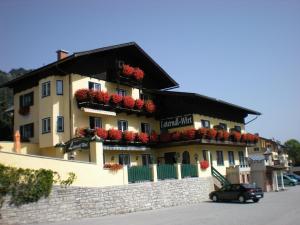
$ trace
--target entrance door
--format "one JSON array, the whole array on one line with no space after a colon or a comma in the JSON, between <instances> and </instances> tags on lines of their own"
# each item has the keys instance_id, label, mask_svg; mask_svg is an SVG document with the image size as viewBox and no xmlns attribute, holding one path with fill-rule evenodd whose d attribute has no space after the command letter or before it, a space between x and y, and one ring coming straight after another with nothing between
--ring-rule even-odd
<instances>
[{"instance_id":1,"label":"entrance door","mask_svg":"<svg viewBox=\"0 0 300 225\"><path fill-rule=\"evenodd\" d=\"M176 162L176 153L174 152L168 152L164 154L165 162L165 164L175 164Z\"/></svg>"}]
</instances>

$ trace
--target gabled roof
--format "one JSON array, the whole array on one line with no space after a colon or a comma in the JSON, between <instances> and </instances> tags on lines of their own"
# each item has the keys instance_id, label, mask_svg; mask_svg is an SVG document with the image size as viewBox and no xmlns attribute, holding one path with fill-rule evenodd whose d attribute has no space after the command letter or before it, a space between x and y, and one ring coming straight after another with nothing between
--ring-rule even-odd
<instances>
[{"instance_id":1,"label":"gabled roof","mask_svg":"<svg viewBox=\"0 0 300 225\"><path fill-rule=\"evenodd\" d=\"M49 64L45 66L41 67L21 76L2 85L0 87L13 87L17 84L21 82L31 78L36 79L41 79L49 75L65 75L67 70L67 73L77 73L88 75L92 73L98 73L97 68L91 69L91 63L87 61L93 61L92 57L96 57L93 62L97 59L102 56L104 57L108 56L123 58L128 56L142 65L137 66L141 66L150 77L145 76L145 88L159 89L174 88L179 86L177 82L171 78L169 74L160 67L138 44L134 42L127 43L105 47L87 51L76 52L69 56L63 59Z\"/></svg>"}]
</instances>

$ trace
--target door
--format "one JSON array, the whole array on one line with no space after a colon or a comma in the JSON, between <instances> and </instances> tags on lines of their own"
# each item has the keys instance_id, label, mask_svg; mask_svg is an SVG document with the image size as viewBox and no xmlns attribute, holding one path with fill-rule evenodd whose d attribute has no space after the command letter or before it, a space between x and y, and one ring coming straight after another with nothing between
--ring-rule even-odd
<instances>
[{"instance_id":1,"label":"door","mask_svg":"<svg viewBox=\"0 0 300 225\"><path fill-rule=\"evenodd\" d=\"M175 164L176 162L176 153L174 152L168 152L164 154L165 162L165 164Z\"/></svg>"}]
</instances>

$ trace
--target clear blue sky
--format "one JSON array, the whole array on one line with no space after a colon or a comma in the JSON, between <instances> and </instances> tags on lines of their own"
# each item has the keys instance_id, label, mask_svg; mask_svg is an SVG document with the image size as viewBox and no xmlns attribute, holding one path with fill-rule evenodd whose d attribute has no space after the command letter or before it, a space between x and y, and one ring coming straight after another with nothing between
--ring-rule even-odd
<instances>
[{"instance_id":1,"label":"clear blue sky","mask_svg":"<svg viewBox=\"0 0 300 225\"><path fill-rule=\"evenodd\" d=\"M159 63L181 86L179 90L199 93L227 101L262 112L262 116L247 126L248 131L257 132L261 135L269 138L273 137L282 141L292 138L300 139L300 1L245 1L241 0L231 1L226 0L202 1L154 1L117 1L113 0L107 1L81 1L71 0L34 1L0 0L0 69L6 71L16 67L37 68L56 59L55 51L60 48L73 52L92 49L131 41L135 41ZM253 118L248 116L247 121Z\"/></svg>"}]
</instances>

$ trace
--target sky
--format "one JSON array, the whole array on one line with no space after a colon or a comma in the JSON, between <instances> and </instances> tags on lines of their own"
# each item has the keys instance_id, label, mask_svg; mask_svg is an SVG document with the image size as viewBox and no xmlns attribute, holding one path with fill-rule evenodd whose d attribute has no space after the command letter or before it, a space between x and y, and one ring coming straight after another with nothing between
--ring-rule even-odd
<instances>
[{"instance_id":1,"label":"sky","mask_svg":"<svg viewBox=\"0 0 300 225\"><path fill-rule=\"evenodd\" d=\"M35 1L31 0L0 0L0 70L7 71L13 68L35 69L56 60L56 49L63 49L72 53L126 42L135 41L180 84L179 91L195 92L226 101L261 112L261 116L246 126L247 131L258 133L265 138L274 138L283 142L292 138L300 140L300 7L300 1L279 1L273 0L255 1L233 0L188 1L166 0L136 1L70 0ZM246 123L255 117L247 116Z\"/></svg>"}]
</instances>

